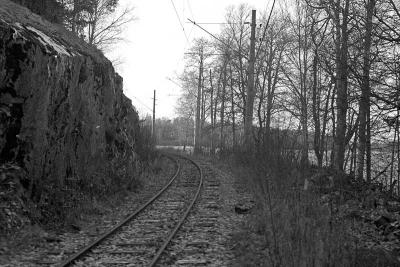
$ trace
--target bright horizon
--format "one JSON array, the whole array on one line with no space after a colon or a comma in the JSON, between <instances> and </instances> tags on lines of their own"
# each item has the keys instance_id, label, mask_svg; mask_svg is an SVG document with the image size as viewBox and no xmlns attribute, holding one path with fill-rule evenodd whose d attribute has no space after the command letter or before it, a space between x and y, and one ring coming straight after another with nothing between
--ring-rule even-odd
<instances>
[{"instance_id":1,"label":"bright horizon","mask_svg":"<svg viewBox=\"0 0 400 267\"><path fill-rule=\"evenodd\" d=\"M177 73L182 71L184 63L184 54L189 47L194 38L203 37L209 38L209 35L194 25L189 23L187 17L197 22L217 23L225 21L226 7L233 5L238 5L245 3L257 10L258 14L272 5L272 0L250 0L246 1L210 0L157 0L120 0L121 7L128 5L134 6L134 14L137 19L126 28L123 35L127 41L117 45L114 50L106 54L111 58L120 57L124 62L115 68L124 79L124 94L131 99L133 104L139 112L140 118L152 113L153 89L157 92L156 113L157 118L165 117L172 118L176 117L175 106L181 90L179 86L168 80L168 78L174 79ZM208 24L203 27L212 33L219 33L220 25L216 24ZM182 29L179 18L185 30ZM176 13L173 4L176 8Z\"/></svg>"}]
</instances>

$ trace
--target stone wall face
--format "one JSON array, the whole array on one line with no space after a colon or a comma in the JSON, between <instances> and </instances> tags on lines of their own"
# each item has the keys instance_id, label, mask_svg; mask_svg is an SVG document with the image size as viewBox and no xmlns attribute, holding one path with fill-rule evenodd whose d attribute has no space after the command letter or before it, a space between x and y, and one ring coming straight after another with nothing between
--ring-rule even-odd
<instances>
[{"instance_id":1,"label":"stone wall face","mask_svg":"<svg viewBox=\"0 0 400 267\"><path fill-rule=\"evenodd\" d=\"M82 50L76 49L64 40L57 39L46 33L30 25L6 21L0 15L0 163L13 162L23 167L34 184L39 184L43 181L52 181L61 185L70 179L77 180L93 178L100 173L111 159L117 156L133 157L139 130L138 116L129 99L124 96L122 79L114 70L111 63L98 52L99 56L94 57Z\"/></svg>"}]
</instances>

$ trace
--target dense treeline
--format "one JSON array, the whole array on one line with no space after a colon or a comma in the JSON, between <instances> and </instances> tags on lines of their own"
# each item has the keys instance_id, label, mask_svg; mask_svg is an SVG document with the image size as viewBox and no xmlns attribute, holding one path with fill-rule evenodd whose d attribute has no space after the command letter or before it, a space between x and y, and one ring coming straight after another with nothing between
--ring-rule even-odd
<instances>
[{"instance_id":1,"label":"dense treeline","mask_svg":"<svg viewBox=\"0 0 400 267\"><path fill-rule=\"evenodd\" d=\"M306 164L313 162L319 166L328 165L340 172L351 172L360 179L365 178L370 181L384 177L385 184L393 191L399 178L399 100L399 79L400 69L398 64L400 37L400 3L392 0L351 1L347 0L298 0L285 3L276 1L271 9L264 12L258 12L255 33L254 92L249 94L250 31L251 8L245 4L227 10L226 19L217 38L199 39L194 42L187 58L187 67L179 77L185 90L179 101L179 115L192 120L196 115L196 106L200 107L198 115L201 137L198 142L214 151L216 147L227 150L244 143L245 122L247 114L252 114L252 147L256 150L267 150L273 141L272 134L276 129L289 130L298 135L297 142L299 162Z\"/></svg>"},{"instance_id":2,"label":"dense treeline","mask_svg":"<svg viewBox=\"0 0 400 267\"><path fill-rule=\"evenodd\" d=\"M124 26L134 19L132 7L127 7L118 12L116 11L119 4L119 0L29 0L11 0L14 2L27 7L33 12L37 13L51 22L61 24L67 29L83 39L90 44L94 45L102 50L106 49L117 42L122 40L121 32Z\"/></svg>"}]
</instances>

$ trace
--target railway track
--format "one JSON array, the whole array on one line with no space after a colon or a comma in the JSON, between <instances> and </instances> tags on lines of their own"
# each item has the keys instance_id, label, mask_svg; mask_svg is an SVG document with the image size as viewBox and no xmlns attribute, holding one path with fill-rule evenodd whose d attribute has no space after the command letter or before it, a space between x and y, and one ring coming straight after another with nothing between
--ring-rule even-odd
<instances>
[{"instance_id":1,"label":"railway track","mask_svg":"<svg viewBox=\"0 0 400 267\"><path fill-rule=\"evenodd\" d=\"M184 223L200 194L203 183L203 175L200 167L196 162L184 157L174 157L177 166L177 170L166 186L162 189L146 203L109 231L87 246L59 265L63 267L70 266L154 266L157 264L172 240Z\"/></svg>"},{"instance_id":2,"label":"railway track","mask_svg":"<svg viewBox=\"0 0 400 267\"><path fill-rule=\"evenodd\" d=\"M220 180L204 166L202 169L205 170L203 181L203 189L195 207L183 224L180 230L176 235L158 261L161 266L226 266L229 261L224 242L221 238L221 232L226 231L221 224L220 188L221 184Z\"/></svg>"}]
</instances>

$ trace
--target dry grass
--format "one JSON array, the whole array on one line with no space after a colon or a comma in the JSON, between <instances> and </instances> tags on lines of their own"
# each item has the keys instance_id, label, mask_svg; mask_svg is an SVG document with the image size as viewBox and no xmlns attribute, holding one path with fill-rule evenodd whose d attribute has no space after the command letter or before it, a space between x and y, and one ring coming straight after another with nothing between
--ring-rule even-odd
<instances>
[{"instance_id":1,"label":"dry grass","mask_svg":"<svg viewBox=\"0 0 400 267\"><path fill-rule=\"evenodd\" d=\"M241 153L236 155L231 161L233 170L241 183L245 183L252 192L256 200L257 205L249 216L246 227L246 235L248 240L238 250L247 250L248 258L261 252L262 256L254 265L267 266L396 266L379 253L358 249L356 239L351 233L351 228L355 226L351 219L345 220L338 215L335 204L331 202L322 205L320 195L312 192L305 192L302 187L305 178L310 176L310 169L305 166L299 166L296 156L289 152L294 150L284 148L285 140L277 140L264 152L251 155ZM261 237L263 244L258 246L258 252L249 252L249 247L254 247L254 243L258 242ZM255 234L258 238L250 238Z\"/></svg>"},{"instance_id":2,"label":"dry grass","mask_svg":"<svg viewBox=\"0 0 400 267\"><path fill-rule=\"evenodd\" d=\"M96 177L77 184L75 184L67 190L58 188L52 188L52 193L55 195L49 199L57 199L60 201L49 203L46 209L49 220L45 222L66 224L67 225L74 224L87 214L101 214L105 207L118 207L128 194L137 193L143 188L144 184L148 183L162 171L168 170L171 163L167 160L159 155L155 154L154 158L150 159L146 162L137 161L133 161L129 159L116 158L104 168L104 172L98 172L99 176L104 176L103 179Z\"/></svg>"},{"instance_id":3,"label":"dry grass","mask_svg":"<svg viewBox=\"0 0 400 267\"><path fill-rule=\"evenodd\" d=\"M4 188L0 187L0 200L4 200L4 205L7 209L0 207L0 222L2 222L2 227L0 227L0 235L5 234L11 230L16 231L25 225L30 224L38 224L48 229L67 229L74 225L78 225L82 218L89 215L101 215L108 210L121 205L128 195L139 195L144 186L148 184L155 184L160 181L155 181L163 172L172 170L170 161L157 154L146 162L140 161L134 161L129 158L123 158L119 157L115 158L105 166L99 166L98 172L87 179L71 179L67 181L62 186L58 184L49 182L42 189L43 201L36 203L28 199L23 191L19 196L13 190L7 194L13 197L5 198ZM5 222L10 222L4 226ZM100 163L104 161L99 160Z\"/></svg>"}]
</instances>

